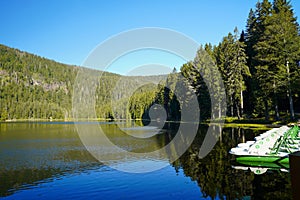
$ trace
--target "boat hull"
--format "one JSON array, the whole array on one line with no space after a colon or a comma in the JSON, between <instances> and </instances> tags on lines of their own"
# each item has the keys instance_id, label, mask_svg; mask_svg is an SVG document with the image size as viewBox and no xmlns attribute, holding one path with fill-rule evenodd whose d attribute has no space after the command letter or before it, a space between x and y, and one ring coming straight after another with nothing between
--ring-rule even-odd
<instances>
[{"instance_id":1,"label":"boat hull","mask_svg":"<svg viewBox=\"0 0 300 200\"><path fill-rule=\"evenodd\" d=\"M289 164L289 159L288 157L272 156L273 155L267 156L249 155L245 155L241 156L237 156L236 159L237 162L251 162L268 163L278 163Z\"/></svg>"}]
</instances>

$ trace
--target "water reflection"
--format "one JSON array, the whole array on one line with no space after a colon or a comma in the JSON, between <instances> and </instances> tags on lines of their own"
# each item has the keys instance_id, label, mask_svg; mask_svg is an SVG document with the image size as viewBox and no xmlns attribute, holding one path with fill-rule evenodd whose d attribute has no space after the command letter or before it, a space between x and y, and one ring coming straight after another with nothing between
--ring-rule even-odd
<instances>
[{"instance_id":1,"label":"water reflection","mask_svg":"<svg viewBox=\"0 0 300 200\"><path fill-rule=\"evenodd\" d=\"M220 136L219 140L211 152L207 156L202 159L199 155L203 139L206 132L206 127L200 127L199 132L191 147L189 149L178 161L173 163L173 165L177 170L181 168L183 169L185 174L198 183L201 190L205 197L225 199L243 199L246 197L253 199L291 199L291 186L289 173L278 171L271 171L262 175L257 175L248 170L246 171L235 169L231 166L234 162L234 156L228 154L229 149L241 142L251 139L260 132L247 129L237 128L228 128L224 129ZM218 126L214 128L218 133Z\"/></svg>"},{"instance_id":2,"label":"water reflection","mask_svg":"<svg viewBox=\"0 0 300 200\"><path fill-rule=\"evenodd\" d=\"M94 159L85 149L82 145L75 131L73 124L50 124L22 123L8 123L10 124L0 123L0 192L0 196L6 196L11 194L20 189L29 188L42 182L51 181L53 178L61 176L68 173L73 173L96 167L101 167L101 164Z\"/></svg>"},{"instance_id":3,"label":"water reflection","mask_svg":"<svg viewBox=\"0 0 300 200\"><path fill-rule=\"evenodd\" d=\"M246 140L251 140L263 131L238 128L226 128L221 132L218 126L213 127L218 137L218 141L209 154L203 158L200 152L206 136L207 126L200 125L198 133L189 149L177 160L170 165L174 173L165 174L164 171L151 173L141 176L128 174L112 170L99 163L83 146L72 123L66 124L54 124L16 123L0 124L0 197L9 196L20 190L29 189L46 182L50 182L57 178L62 178L72 174L87 172L94 173L100 177L113 176L123 182L130 183L124 192L129 193L135 193L134 188L129 186L132 182L146 187L145 176L150 177L154 180L146 190L151 194L154 187L161 188L159 184L162 177L167 180L173 180L177 173L182 172L198 185L200 191L199 198L206 197L214 199L244 199L248 197L252 199L291 199L290 174L279 171L268 171L262 175L257 175L248 170L244 171L233 168L234 162L234 157L228 153L229 149ZM168 144L176 135L179 124L171 123L165 125L165 131L146 139L146 144L140 142L145 138L129 138L119 131L114 124L101 124L102 128L108 132L111 140L122 148L137 152L142 151L152 151ZM141 157L135 160L117 159L121 155L112 155L111 159L117 160L116 165L129 164L133 168L163 162L158 160L151 162L151 159ZM167 194L172 191L171 188L182 187L189 191L187 185L176 185L171 181L166 181L170 185L163 192ZM120 185L117 180L110 182L110 191L105 192L114 194ZM173 143L165 150L171 152L176 157L176 151L179 147L177 143ZM86 193L95 188L86 183L87 190L81 193ZM186 138L182 137L182 142L189 143ZM186 198L194 195L187 192ZM176 200L176 195L171 198Z\"/></svg>"}]
</instances>

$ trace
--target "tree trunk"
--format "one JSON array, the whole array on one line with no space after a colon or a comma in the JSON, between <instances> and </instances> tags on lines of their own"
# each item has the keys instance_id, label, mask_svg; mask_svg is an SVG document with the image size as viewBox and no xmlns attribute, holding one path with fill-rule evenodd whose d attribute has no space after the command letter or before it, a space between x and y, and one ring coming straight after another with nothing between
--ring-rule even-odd
<instances>
[{"instance_id":1,"label":"tree trunk","mask_svg":"<svg viewBox=\"0 0 300 200\"><path fill-rule=\"evenodd\" d=\"M290 86L289 85L288 94L289 100L290 110L290 114L291 120L294 120L295 118L294 110L293 101L292 94Z\"/></svg>"},{"instance_id":2,"label":"tree trunk","mask_svg":"<svg viewBox=\"0 0 300 200\"><path fill-rule=\"evenodd\" d=\"M277 96L276 93L274 98L275 108L275 115L276 121L279 121L280 119L279 111L278 107L278 103Z\"/></svg>"},{"instance_id":3,"label":"tree trunk","mask_svg":"<svg viewBox=\"0 0 300 200\"><path fill-rule=\"evenodd\" d=\"M219 138L221 139L219 139L222 144L223 139L222 138L222 129L220 125L218 125L218 131L220 135Z\"/></svg>"},{"instance_id":4,"label":"tree trunk","mask_svg":"<svg viewBox=\"0 0 300 200\"><path fill-rule=\"evenodd\" d=\"M269 112L268 103L266 99L264 100L265 106L265 120L269 121Z\"/></svg>"},{"instance_id":5,"label":"tree trunk","mask_svg":"<svg viewBox=\"0 0 300 200\"><path fill-rule=\"evenodd\" d=\"M240 114L242 118L243 116L244 105L243 102L243 92L241 89L241 97L240 102L241 100L240 105L241 103L240 108Z\"/></svg>"},{"instance_id":6,"label":"tree trunk","mask_svg":"<svg viewBox=\"0 0 300 200\"><path fill-rule=\"evenodd\" d=\"M219 101L219 114L218 118L221 119L222 113L221 101L220 103Z\"/></svg>"},{"instance_id":7,"label":"tree trunk","mask_svg":"<svg viewBox=\"0 0 300 200\"><path fill-rule=\"evenodd\" d=\"M240 109L238 103L236 101L236 104L237 116L240 121L241 116L240 115Z\"/></svg>"},{"instance_id":8,"label":"tree trunk","mask_svg":"<svg viewBox=\"0 0 300 200\"><path fill-rule=\"evenodd\" d=\"M288 60L286 64L288 79L288 94L290 109L290 114L291 120L294 120L295 116L294 115L294 110L293 101L291 88L290 83L290 72L289 67L289 63Z\"/></svg>"},{"instance_id":9,"label":"tree trunk","mask_svg":"<svg viewBox=\"0 0 300 200\"><path fill-rule=\"evenodd\" d=\"M231 117L235 116L234 115L233 103L233 99L231 94L230 99L230 105Z\"/></svg>"}]
</instances>

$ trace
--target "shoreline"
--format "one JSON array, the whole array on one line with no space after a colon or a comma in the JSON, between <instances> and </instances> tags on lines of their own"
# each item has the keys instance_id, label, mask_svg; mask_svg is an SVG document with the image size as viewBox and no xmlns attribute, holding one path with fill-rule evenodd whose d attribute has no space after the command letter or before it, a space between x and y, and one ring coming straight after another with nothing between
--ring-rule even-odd
<instances>
[{"instance_id":1,"label":"shoreline","mask_svg":"<svg viewBox=\"0 0 300 200\"><path fill-rule=\"evenodd\" d=\"M240 120L238 121L236 120L228 122L228 121L229 120L225 119L223 124L223 128L235 127L250 128L267 129L276 128L284 125L288 125L292 123L285 123L271 122L267 123L266 121L261 121L258 119L253 119L253 123L249 122L252 120ZM142 119L130 119L132 120L124 119L116 119L114 120L110 119L99 118L95 119L66 119L16 119L10 120L0 121L0 123L20 123L25 122L23 123L30 122L55 122L71 122L80 121L78 122L88 121L97 122L97 121L101 122L105 122L132 121L142 121ZM206 121L202 122L195 122L193 123L198 123L202 125L219 125L218 121L214 121L210 122L209 121ZM165 122L172 123L178 123L181 121L167 121Z\"/></svg>"}]
</instances>

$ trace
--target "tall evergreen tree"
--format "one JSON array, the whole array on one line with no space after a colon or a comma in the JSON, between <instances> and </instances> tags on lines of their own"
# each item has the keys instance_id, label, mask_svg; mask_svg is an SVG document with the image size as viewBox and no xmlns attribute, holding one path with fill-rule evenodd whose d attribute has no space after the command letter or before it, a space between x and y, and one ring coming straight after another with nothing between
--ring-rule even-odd
<instances>
[{"instance_id":1,"label":"tall evergreen tree","mask_svg":"<svg viewBox=\"0 0 300 200\"><path fill-rule=\"evenodd\" d=\"M228 104L230 108L230 113L232 117L234 114L234 104L236 107L236 115L240 118L243 113L243 103L244 105L243 96L243 91L246 89L245 84L245 77L250 76L250 72L247 63L247 57L245 51L245 45L240 39L238 30L235 27L234 36L230 33L226 36L216 49L215 53L216 55L216 61L219 68L222 73L225 84L228 100Z\"/></svg>"},{"instance_id":2,"label":"tall evergreen tree","mask_svg":"<svg viewBox=\"0 0 300 200\"><path fill-rule=\"evenodd\" d=\"M261 104L260 98L264 101L265 117L268 121L269 117L269 106L268 99L270 95L270 90L273 88L271 78L268 73L269 69L264 59L266 54L268 50L265 46L265 42L269 40L265 34L265 30L267 23L269 16L270 18L272 4L267 0L262 1L264 2L258 2L256 5L256 9L254 13L251 9L247 23L247 35L246 39L247 47L247 52L249 56L248 64L250 65L250 71L255 77L252 83L252 95L254 95L252 99L256 101L255 107Z\"/></svg>"},{"instance_id":3,"label":"tall evergreen tree","mask_svg":"<svg viewBox=\"0 0 300 200\"><path fill-rule=\"evenodd\" d=\"M234 71L232 77L235 81L234 80L235 99L238 101L236 102L237 108L237 114L239 118L243 115L244 108L244 104L243 91L246 90L245 79L245 77L250 77L251 75L249 68L247 64L247 56L245 50L246 44L242 41L243 33L242 33L240 38L237 37L239 37L239 33L237 28L235 28L234 33L234 49L232 63L232 67Z\"/></svg>"},{"instance_id":4,"label":"tall evergreen tree","mask_svg":"<svg viewBox=\"0 0 300 200\"><path fill-rule=\"evenodd\" d=\"M253 37L255 42L253 46L255 65L255 76L259 84L262 95L265 100L265 108L268 113L268 104L267 100L268 98L272 100L275 111L275 116L278 121L279 117L279 108L278 103L280 94L287 92L289 99L290 110L291 118L294 119L294 114L292 94L290 78L295 70L296 62L299 56L299 28L290 5L286 0L275 0L272 7L268 0L264 0L257 9L257 16L256 25L257 29L253 31L257 31ZM248 42L250 42L252 38L248 38ZM289 66L287 63L293 63Z\"/></svg>"},{"instance_id":5,"label":"tall evergreen tree","mask_svg":"<svg viewBox=\"0 0 300 200\"><path fill-rule=\"evenodd\" d=\"M293 98L293 94L291 86L291 77L294 82L298 78L295 75L297 70L297 61L299 60L300 50L299 30L299 26L294 15L292 7L288 1L284 0L274 0L273 5L273 11L272 16L269 24L266 28L273 37L270 40L270 42L274 42L274 60L280 71L281 76L283 76L282 80L283 92L287 91L287 95L289 100L290 116L293 121L294 117L295 117L294 113Z\"/></svg>"}]
</instances>

